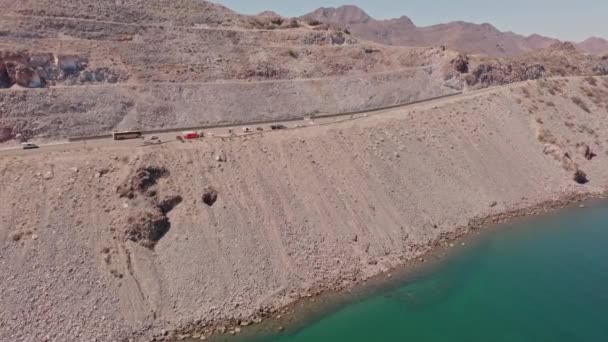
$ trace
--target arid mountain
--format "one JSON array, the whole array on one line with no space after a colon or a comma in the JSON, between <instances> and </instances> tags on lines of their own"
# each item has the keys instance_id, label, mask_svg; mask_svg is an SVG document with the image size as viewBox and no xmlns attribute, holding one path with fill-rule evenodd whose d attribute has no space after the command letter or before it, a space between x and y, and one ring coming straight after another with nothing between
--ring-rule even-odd
<instances>
[{"instance_id":1,"label":"arid mountain","mask_svg":"<svg viewBox=\"0 0 608 342\"><path fill-rule=\"evenodd\" d=\"M475 53L498 57L513 56L539 49L543 49L559 42L559 40L535 34L526 37L512 32L503 32L488 23L477 24L459 21L423 27L416 26L409 18L404 16L397 19L381 20L374 19L358 7L350 5L337 8L320 8L304 16L304 19L346 26L355 36L383 44L407 46L434 46L443 45L449 48L469 53ZM592 38L576 46L582 51L599 54L608 52L608 41L598 38Z\"/></svg>"},{"instance_id":2,"label":"arid mountain","mask_svg":"<svg viewBox=\"0 0 608 342\"><path fill-rule=\"evenodd\" d=\"M601 78L571 78L531 82L389 111L378 115L334 124L221 139L211 137L190 143L173 142L144 148L111 143L102 149L73 143L66 149L30 151L0 158L0 293L0 341L98 341L169 342L210 340L228 339L229 334L246 334L258 322L281 315L293 321L292 308L281 310L286 304L327 291L352 288L373 276L414 260L431 259L421 254L437 246L448 246L456 236L472 231L485 222L496 222L525 213L542 212L579 194L602 193L608 188L607 96L608 80ZM581 186L572 179L579 169L590 183ZM283 321L259 329L276 330ZM204 200L208 193L215 193L215 203Z\"/></svg>"},{"instance_id":3,"label":"arid mountain","mask_svg":"<svg viewBox=\"0 0 608 342\"><path fill-rule=\"evenodd\" d=\"M602 38L596 37L592 37L576 45L578 48L583 51L595 54L602 55L608 54L608 40Z\"/></svg>"},{"instance_id":4,"label":"arid mountain","mask_svg":"<svg viewBox=\"0 0 608 342\"><path fill-rule=\"evenodd\" d=\"M0 0L0 28L0 143L15 137L70 137L76 135L93 135L116 130L182 127L308 116L317 113L330 113L365 109L445 94L459 87L458 81L445 81L441 72L457 54L453 51L431 48L389 47L355 39L341 29L331 25L308 25L301 21L281 17L269 11L257 16L242 15L210 2L190 0L124 0L113 2L90 0L32 0L18 1ZM406 90L402 84L413 84Z\"/></svg>"},{"instance_id":5,"label":"arid mountain","mask_svg":"<svg viewBox=\"0 0 608 342\"><path fill-rule=\"evenodd\" d=\"M551 76L604 75L608 73L608 62L567 49L564 53L530 55L522 59L469 56L441 46L411 47L381 45L356 37L340 25L321 23L312 19L284 18L268 11L257 16L241 15L224 7L203 1L187 0L123 0L111 3L91 0L64 0L18 1L0 0L3 11L0 17L0 142L16 143L20 140L106 134L116 130L176 128L299 118L315 115L363 110L419 100L460 91L466 85L471 89ZM346 7L346 11L328 9L319 11L319 16L336 22L374 24L380 27L416 27L406 17L380 23L354 7ZM445 26L443 34L458 36L458 32ZM532 36L531 43L540 45L541 37ZM496 31L488 25L481 26L490 33Z\"/></svg>"}]
</instances>

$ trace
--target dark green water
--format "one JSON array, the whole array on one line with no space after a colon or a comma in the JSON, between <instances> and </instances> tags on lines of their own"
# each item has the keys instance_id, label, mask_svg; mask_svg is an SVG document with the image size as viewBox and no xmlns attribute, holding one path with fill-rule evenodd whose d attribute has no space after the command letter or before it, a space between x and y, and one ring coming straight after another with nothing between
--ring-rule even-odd
<instances>
[{"instance_id":1,"label":"dark green water","mask_svg":"<svg viewBox=\"0 0 608 342\"><path fill-rule=\"evenodd\" d=\"M608 207L604 203L591 208L567 212L552 216L531 220L491 232L470 247L460 252L431 273L397 287L360 300L331 313L296 331L288 331L279 336L263 337L259 341L270 342L351 341L506 341L529 342L546 341L608 341Z\"/></svg>"}]
</instances>

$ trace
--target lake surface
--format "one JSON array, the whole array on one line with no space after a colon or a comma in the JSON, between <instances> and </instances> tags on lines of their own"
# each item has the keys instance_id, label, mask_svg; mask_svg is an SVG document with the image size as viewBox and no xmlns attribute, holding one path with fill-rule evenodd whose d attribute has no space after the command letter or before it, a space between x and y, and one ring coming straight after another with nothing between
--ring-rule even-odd
<instances>
[{"instance_id":1,"label":"lake surface","mask_svg":"<svg viewBox=\"0 0 608 342\"><path fill-rule=\"evenodd\" d=\"M379 292L369 297L360 299L322 317L316 317L309 325L274 336L264 336L253 340L266 342L405 341L515 341L520 342L555 341L608 341L608 207L604 202L585 209L565 211L548 217L530 219L498 229L486 234L471 246L462 250L428 274Z\"/></svg>"}]
</instances>

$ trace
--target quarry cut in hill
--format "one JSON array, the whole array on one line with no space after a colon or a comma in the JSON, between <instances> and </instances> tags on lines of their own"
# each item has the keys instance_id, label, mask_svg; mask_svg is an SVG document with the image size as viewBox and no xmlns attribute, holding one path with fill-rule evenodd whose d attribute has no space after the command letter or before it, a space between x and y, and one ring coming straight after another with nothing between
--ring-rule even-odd
<instances>
[{"instance_id":1,"label":"quarry cut in hill","mask_svg":"<svg viewBox=\"0 0 608 342\"><path fill-rule=\"evenodd\" d=\"M142 148L111 146L93 149L82 146L68 152L38 150L14 156L0 156L0 271L1 275L0 341L74 340L121 341L171 341L180 337L227 333L261 321L293 300L329 290L350 288L374 275L413 259L484 222L499 221L524 213L540 212L588 195L597 195L608 188L608 102L608 80L600 77L544 79L426 103L342 123L223 139L209 138L191 143L174 142Z\"/></svg>"}]
</instances>

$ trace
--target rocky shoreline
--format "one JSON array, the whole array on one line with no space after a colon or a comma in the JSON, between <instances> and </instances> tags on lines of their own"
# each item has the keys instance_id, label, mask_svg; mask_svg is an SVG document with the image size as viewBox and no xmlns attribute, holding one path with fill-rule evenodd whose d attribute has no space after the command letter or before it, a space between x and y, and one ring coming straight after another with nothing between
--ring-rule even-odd
<instances>
[{"instance_id":1,"label":"rocky shoreline","mask_svg":"<svg viewBox=\"0 0 608 342\"><path fill-rule=\"evenodd\" d=\"M298 304L304 301L308 302L331 295L338 295L345 291L350 292L353 287L365 287L368 280L376 279L376 283L392 277L392 273L399 272L410 273L415 266L424 264L430 256L445 252L446 248L454 248L454 243L466 238L475 231L488 227L503 224L519 218L541 216L587 201L605 199L605 193L591 192L572 192L562 194L559 198L535 204L528 204L520 208L507 210L503 212L482 217L472 219L468 225L456 228L453 232L444 234L434 241L430 242L420 254L387 271L356 282L348 286L341 284L322 284L314 291L299 295L293 302L281 307L265 307L255 314L243 319L232 319L209 321L202 320L174 331L163 330L150 340L154 342L165 342L206 340L223 335L238 335L247 328L267 320L273 320L277 322L276 332L282 332L287 324L281 324L281 319L287 315L298 314L296 310Z\"/></svg>"}]
</instances>

